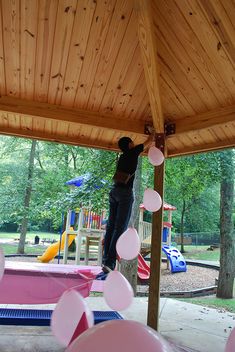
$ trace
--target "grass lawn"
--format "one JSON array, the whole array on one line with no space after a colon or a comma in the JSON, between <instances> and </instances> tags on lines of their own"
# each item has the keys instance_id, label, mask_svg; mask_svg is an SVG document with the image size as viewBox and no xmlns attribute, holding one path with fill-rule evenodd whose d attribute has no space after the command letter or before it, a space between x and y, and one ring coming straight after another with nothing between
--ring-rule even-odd
<instances>
[{"instance_id":1,"label":"grass lawn","mask_svg":"<svg viewBox=\"0 0 235 352\"><path fill-rule=\"evenodd\" d=\"M53 239L57 240L59 239L59 235L58 233L40 232L28 232L26 236L26 241L34 241L34 239L36 235L40 237L40 239L44 239L43 238L54 240ZM19 232L15 233L12 233L0 232L0 239L18 239L20 238L20 234Z\"/></svg>"},{"instance_id":2,"label":"grass lawn","mask_svg":"<svg viewBox=\"0 0 235 352\"><path fill-rule=\"evenodd\" d=\"M184 245L185 253L183 253L184 258L187 259L205 260L212 261L219 261L220 255L220 250L218 249L214 249L213 251L209 251L207 250L209 246L202 246ZM181 250L180 249L180 246L178 244L177 249Z\"/></svg>"},{"instance_id":3,"label":"grass lawn","mask_svg":"<svg viewBox=\"0 0 235 352\"><path fill-rule=\"evenodd\" d=\"M225 310L230 312L235 313L235 299L222 299L214 297L209 297L203 298L196 298L180 299L178 300L182 300L188 303L190 303L200 305L204 307L208 307ZM235 288L234 290L234 295L235 293Z\"/></svg>"},{"instance_id":4,"label":"grass lawn","mask_svg":"<svg viewBox=\"0 0 235 352\"><path fill-rule=\"evenodd\" d=\"M30 245L25 245L25 254L35 254L41 255L46 250L47 246L40 245L28 246ZM12 254L17 254L18 243L10 244L5 243L1 243L0 246L3 250L5 255Z\"/></svg>"},{"instance_id":5,"label":"grass lawn","mask_svg":"<svg viewBox=\"0 0 235 352\"><path fill-rule=\"evenodd\" d=\"M53 240L58 241L60 237L59 234L44 232L28 232L26 236L25 253L26 254L37 254L41 255L46 250L47 246L47 245L40 244L38 245L34 245L34 239L36 235L39 236L40 240L45 239ZM19 244L18 239L20 238L20 234L18 233L12 233L0 232L0 245L3 249L5 255L12 254L17 254L18 242ZM8 244L7 240L12 240ZM5 244L4 240L6 240Z\"/></svg>"}]
</instances>

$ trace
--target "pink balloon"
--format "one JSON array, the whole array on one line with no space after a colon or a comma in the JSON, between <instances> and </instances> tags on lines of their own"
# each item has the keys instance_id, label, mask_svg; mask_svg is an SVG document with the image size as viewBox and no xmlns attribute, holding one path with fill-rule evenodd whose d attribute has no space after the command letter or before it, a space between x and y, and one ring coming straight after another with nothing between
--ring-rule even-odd
<instances>
[{"instance_id":1,"label":"pink balloon","mask_svg":"<svg viewBox=\"0 0 235 352\"><path fill-rule=\"evenodd\" d=\"M4 274L5 266L5 258L3 249L0 247L0 282Z\"/></svg>"},{"instance_id":2,"label":"pink balloon","mask_svg":"<svg viewBox=\"0 0 235 352\"><path fill-rule=\"evenodd\" d=\"M51 323L51 328L53 333L59 342L65 347L70 343L78 326L79 322L84 325L79 327L79 332L84 331L88 327L93 326L94 322L94 317L87 304L83 297L77 291L73 290L67 290L61 297L56 306L52 314ZM86 321L84 324L84 312L85 314Z\"/></svg>"},{"instance_id":3,"label":"pink balloon","mask_svg":"<svg viewBox=\"0 0 235 352\"><path fill-rule=\"evenodd\" d=\"M153 329L139 322L128 320L115 320L111 321L100 323L89 329L77 338L66 350L66 352L93 352L91 351L100 352L141 352L145 351L150 352L172 352L172 350L168 343Z\"/></svg>"},{"instance_id":4,"label":"pink balloon","mask_svg":"<svg viewBox=\"0 0 235 352\"><path fill-rule=\"evenodd\" d=\"M105 300L109 307L113 309L114 310L124 310L128 308L131 304L132 303L134 294L131 286L127 279L119 272L117 271L113 271L109 273L107 278L104 283L104 287L103 291Z\"/></svg>"},{"instance_id":5,"label":"pink balloon","mask_svg":"<svg viewBox=\"0 0 235 352\"><path fill-rule=\"evenodd\" d=\"M162 200L160 196L155 190L147 188L144 193L143 202L145 209L152 212L158 211L161 208L162 204Z\"/></svg>"},{"instance_id":6,"label":"pink balloon","mask_svg":"<svg viewBox=\"0 0 235 352\"><path fill-rule=\"evenodd\" d=\"M137 231L132 227L133 228L128 228L119 238L117 242L116 247L117 252L120 257L126 260L130 260L135 258L138 254L140 250L140 240Z\"/></svg>"},{"instance_id":7,"label":"pink balloon","mask_svg":"<svg viewBox=\"0 0 235 352\"><path fill-rule=\"evenodd\" d=\"M225 352L234 352L235 350L235 327L234 327L231 332L228 338L225 349Z\"/></svg>"},{"instance_id":8,"label":"pink balloon","mask_svg":"<svg viewBox=\"0 0 235 352\"><path fill-rule=\"evenodd\" d=\"M162 164L164 160L164 156L162 152L159 149L154 146L153 146L149 148L148 154L148 158L151 164L155 166L158 166Z\"/></svg>"}]
</instances>

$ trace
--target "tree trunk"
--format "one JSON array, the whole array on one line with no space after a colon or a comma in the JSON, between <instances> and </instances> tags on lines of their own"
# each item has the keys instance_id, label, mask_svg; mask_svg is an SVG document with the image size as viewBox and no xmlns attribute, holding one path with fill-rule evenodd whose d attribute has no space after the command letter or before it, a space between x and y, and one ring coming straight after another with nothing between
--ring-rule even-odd
<instances>
[{"instance_id":1,"label":"tree trunk","mask_svg":"<svg viewBox=\"0 0 235 352\"><path fill-rule=\"evenodd\" d=\"M139 157L138 162L137 169L135 174L134 187L134 202L133 204L131 217L129 222L129 226L133 226L134 228L138 230L139 217L139 206L141 202L141 186L142 164L142 157ZM123 275L124 275L131 285L133 289L134 293L134 295L136 295L137 285L137 272L138 262L137 258L132 259L134 260L127 260L121 259L120 265L121 264L120 270Z\"/></svg>"},{"instance_id":2,"label":"tree trunk","mask_svg":"<svg viewBox=\"0 0 235 352\"><path fill-rule=\"evenodd\" d=\"M185 200L183 200L183 207L181 215L180 233L181 239L181 253L184 253L185 252L184 247L184 223L185 207L186 209L185 204Z\"/></svg>"},{"instance_id":3,"label":"tree trunk","mask_svg":"<svg viewBox=\"0 0 235 352\"><path fill-rule=\"evenodd\" d=\"M71 153L73 161L73 166L74 170L77 170L77 154L74 154L76 153L72 150L71 149Z\"/></svg>"},{"instance_id":4,"label":"tree trunk","mask_svg":"<svg viewBox=\"0 0 235 352\"><path fill-rule=\"evenodd\" d=\"M233 298L233 290L235 271L235 264L234 260L235 256L235 237L233 221L232 215L233 213L234 184L234 175L233 152L232 150L227 150L220 154L221 179L220 200L220 267L218 284L217 293L217 297L222 298Z\"/></svg>"},{"instance_id":5,"label":"tree trunk","mask_svg":"<svg viewBox=\"0 0 235 352\"><path fill-rule=\"evenodd\" d=\"M17 253L22 254L24 254L24 249L27 230L28 222L29 205L30 203L32 188L33 173L34 167L34 162L36 146L36 140L32 140L30 155L29 160L28 173L28 177L25 192L24 205L24 209L23 216L21 224L21 231L19 244Z\"/></svg>"},{"instance_id":6,"label":"tree trunk","mask_svg":"<svg viewBox=\"0 0 235 352\"><path fill-rule=\"evenodd\" d=\"M129 226L133 226L134 227L138 230L139 220L140 209L139 207L142 200L142 198L141 194L142 194L141 190L142 184L141 185L142 167L142 157L139 157L138 162L137 169L135 174L134 187L133 186L134 194L134 201L132 209L131 217L129 222Z\"/></svg>"}]
</instances>

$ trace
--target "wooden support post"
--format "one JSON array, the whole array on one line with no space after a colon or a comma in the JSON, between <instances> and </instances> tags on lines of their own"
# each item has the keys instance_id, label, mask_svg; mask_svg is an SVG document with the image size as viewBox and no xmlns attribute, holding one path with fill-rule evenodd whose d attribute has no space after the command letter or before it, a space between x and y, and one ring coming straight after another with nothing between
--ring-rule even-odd
<instances>
[{"instance_id":1,"label":"wooden support post","mask_svg":"<svg viewBox=\"0 0 235 352\"><path fill-rule=\"evenodd\" d=\"M77 233L76 240L76 247L75 260L75 264L78 265L80 264L81 250L82 241L81 230L83 226L83 217L84 211L83 213L83 209L81 206L79 217Z\"/></svg>"},{"instance_id":2,"label":"wooden support post","mask_svg":"<svg viewBox=\"0 0 235 352\"><path fill-rule=\"evenodd\" d=\"M170 226L168 233L168 243L167 243L170 247L171 243L171 237L172 229ZM168 217L168 221L172 226L172 210L169 210Z\"/></svg>"},{"instance_id":3,"label":"wooden support post","mask_svg":"<svg viewBox=\"0 0 235 352\"><path fill-rule=\"evenodd\" d=\"M164 119L162 109L159 83L160 79L158 63L157 47L152 15L152 4L150 0L135 0L134 2L137 19L139 43L141 51L143 67L145 75L146 85L148 91L149 99L152 115L152 119L155 130L158 133L156 141L156 146L161 148L165 156L164 123ZM159 211L153 214L152 238L151 249L151 269L149 295L148 312L148 325L157 330L158 328L159 311L160 291L160 279L161 253L162 231L163 207ZM163 199L164 164L155 169L155 176L154 187Z\"/></svg>"},{"instance_id":4,"label":"wooden support post","mask_svg":"<svg viewBox=\"0 0 235 352\"><path fill-rule=\"evenodd\" d=\"M71 210L69 210L67 214L66 226L65 230L65 234L64 251L63 260L63 264L67 264L68 250L68 236L69 236L68 234L70 229L71 217ZM62 242L62 239L61 240Z\"/></svg>"},{"instance_id":5,"label":"wooden support post","mask_svg":"<svg viewBox=\"0 0 235 352\"><path fill-rule=\"evenodd\" d=\"M149 292L148 311L147 324L154 329L157 330L159 329L160 297L160 282L161 266L162 244L162 235L163 213L163 203L160 210L153 213L152 228L151 253L150 276ZM155 167L154 174L154 189L158 192L161 197L163 202L164 186L164 163L159 166ZM158 134L156 137L156 146L164 152L164 134Z\"/></svg>"}]
</instances>

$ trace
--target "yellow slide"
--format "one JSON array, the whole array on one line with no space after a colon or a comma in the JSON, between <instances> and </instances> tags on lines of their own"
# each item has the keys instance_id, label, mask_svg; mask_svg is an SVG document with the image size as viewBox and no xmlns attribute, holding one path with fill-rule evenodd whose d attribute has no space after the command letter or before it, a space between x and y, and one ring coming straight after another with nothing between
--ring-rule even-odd
<instances>
[{"instance_id":1,"label":"yellow slide","mask_svg":"<svg viewBox=\"0 0 235 352\"><path fill-rule=\"evenodd\" d=\"M46 250L42 256L38 256L37 259L42 262L45 263L47 263L53 259L57 254L59 250L60 244L60 241L57 242L49 246ZM61 243L61 247L60 249L63 250L64 248L65 241L65 237L66 231L64 231L62 235ZM74 239L75 239L76 235L69 235L68 238L68 246L70 246L70 245ZM73 230L72 226L69 230Z\"/></svg>"}]
</instances>

